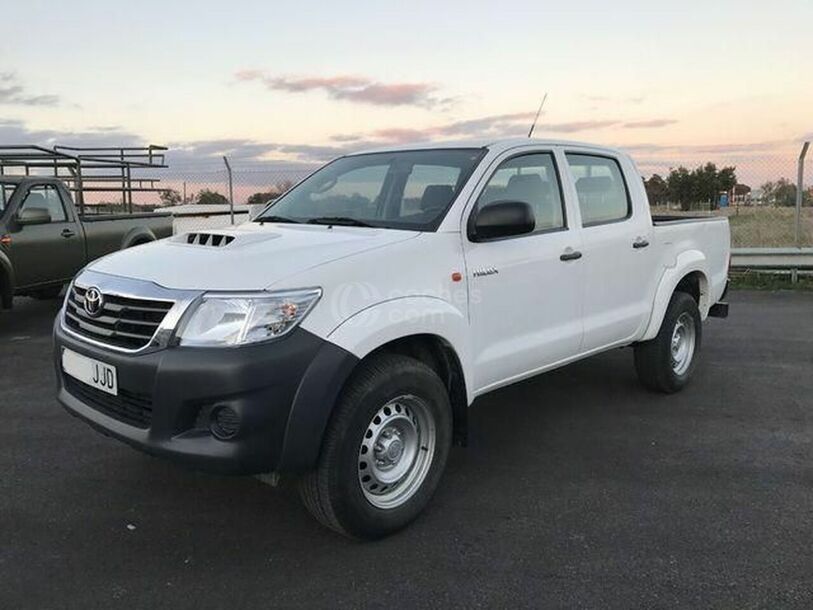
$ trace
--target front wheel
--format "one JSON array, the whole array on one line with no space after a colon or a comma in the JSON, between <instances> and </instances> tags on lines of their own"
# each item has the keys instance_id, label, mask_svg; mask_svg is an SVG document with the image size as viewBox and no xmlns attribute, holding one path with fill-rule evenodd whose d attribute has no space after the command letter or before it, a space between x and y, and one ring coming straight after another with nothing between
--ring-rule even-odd
<instances>
[{"instance_id":1,"label":"front wheel","mask_svg":"<svg viewBox=\"0 0 813 610\"><path fill-rule=\"evenodd\" d=\"M343 393L327 431L317 468L300 480L300 493L307 508L322 524L342 534L360 538L380 538L401 529L417 517L429 501L438 484L447 460L452 441L452 416L446 388L434 371L420 361L402 355L384 354L361 364Z\"/></svg>"},{"instance_id":2,"label":"front wheel","mask_svg":"<svg viewBox=\"0 0 813 610\"><path fill-rule=\"evenodd\" d=\"M669 304L657 336L651 340L636 344L634 350L635 367L640 381L648 389L672 394L682 389L689 381L694 370L701 343L702 327L698 306L692 296L683 292L675 292Z\"/></svg>"}]
</instances>

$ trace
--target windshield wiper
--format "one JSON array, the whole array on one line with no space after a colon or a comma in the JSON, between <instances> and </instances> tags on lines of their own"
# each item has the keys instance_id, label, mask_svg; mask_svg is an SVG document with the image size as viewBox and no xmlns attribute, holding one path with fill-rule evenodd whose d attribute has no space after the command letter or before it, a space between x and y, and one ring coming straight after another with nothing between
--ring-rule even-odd
<instances>
[{"instance_id":1,"label":"windshield wiper","mask_svg":"<svg viewBox=\"0 0 813 610\"><path fill-rule=\"evenodd\" d=\"M270 215L266 216L260 216L254 220L261 223L265 222L286 223L297 224L301 224L301 221L286 217L277 215Z\"/></svg>"},{"instance_id":2,"label":"windshield wiper","mask_svg":"<svg viewBox=\"0 0 813 610\"><path fill-rule=\"evenodd\" d=\"M374 225L351 217L337 216L327 216L323 217L310 218L306 223L311 224L338 225L345 226L368 227L373 227Z\"/></svg>"}]
</instances>

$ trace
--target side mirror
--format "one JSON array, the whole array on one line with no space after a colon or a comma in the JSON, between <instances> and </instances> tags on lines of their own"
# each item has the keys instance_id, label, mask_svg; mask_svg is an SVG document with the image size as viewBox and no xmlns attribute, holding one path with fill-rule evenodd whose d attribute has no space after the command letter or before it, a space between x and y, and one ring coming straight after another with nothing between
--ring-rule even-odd
<instances>
[{"instance_id":1,"label":"side mirror","mask_svg":"<svg viewBox=\"0 0 813 610\"><path fill-rule=\"evenodd\" d=\"M476 242L527 234L533 232L535 228L535 220L533 211L530 205L524 202L514 201L499 201L487 205L477 210L475 217L469 228L469 236L471 240Z\"/></svg>"},{"instance_id":2,"label":"side mirror","mask_svg":"<svg viewBox=\"0 0 813 610\"><path fill-rule=\"evenodd\" d=\"M38 208L34 207L24 209L17 215L16 220L19 225L33 225L46 224L50 223L52 219L48 210L43 208Z\"/></svg>"}]
</instances>

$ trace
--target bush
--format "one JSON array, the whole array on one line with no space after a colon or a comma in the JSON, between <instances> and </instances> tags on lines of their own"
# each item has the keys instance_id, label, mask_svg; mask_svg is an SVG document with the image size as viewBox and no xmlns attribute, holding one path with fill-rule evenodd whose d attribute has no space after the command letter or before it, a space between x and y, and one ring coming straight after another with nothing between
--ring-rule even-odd
<instances>
[{"instance_id":1,"label":"bush","mask_svg":"<svg viewBox=\"0 0 813 610\"><path fill-rule=\"evenodd\" d=\"M199 205L210 205L223 204L228 205L229 201L225 196L217 192L207 189L203 189L197 194L195 203Z\"/></svg>"},{"instance_id":2,"label":"bush","mask_svg":"<svg viewBox=\"0 0 813 610\"><path fill-rule=\"evenodd\" d=\"M279 197L279 192L275 190L264 192L258 192L253 194L248 198L247 203L250 204L264 204Z\"/></svg>"}]
</instances>

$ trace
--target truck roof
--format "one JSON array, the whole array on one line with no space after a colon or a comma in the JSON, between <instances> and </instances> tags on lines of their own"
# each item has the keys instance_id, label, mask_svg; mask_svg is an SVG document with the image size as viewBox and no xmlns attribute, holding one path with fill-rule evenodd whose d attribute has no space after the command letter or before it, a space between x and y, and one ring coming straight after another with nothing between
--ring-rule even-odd
<instances>
[{"instance_id":1,"label":"truck roof","mask_svg":"<svg viewBox=\"0 0 813 610\"><path fill-rule=\"evenodd\" d=\"M516 137L503 139L493 138L487 139L483 138L473 139L441 141L414 142L390 146L373 148L355 152L349 155L355 155L382 152L418 150L460 148L487 148L495 152L499 152L520 146L530 145L551 146L569 146L581 148L587 148L616 153L621 153L618 149L601 145L576 141L541 138L524 138Z\"/></svg>"}]
</instances>

